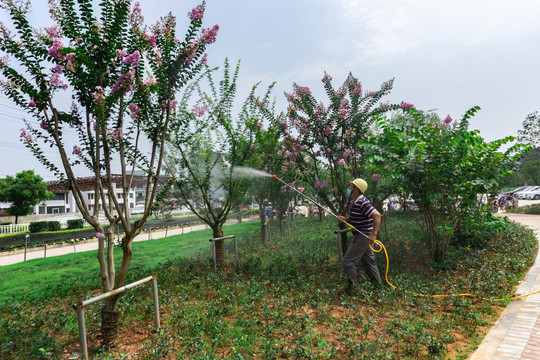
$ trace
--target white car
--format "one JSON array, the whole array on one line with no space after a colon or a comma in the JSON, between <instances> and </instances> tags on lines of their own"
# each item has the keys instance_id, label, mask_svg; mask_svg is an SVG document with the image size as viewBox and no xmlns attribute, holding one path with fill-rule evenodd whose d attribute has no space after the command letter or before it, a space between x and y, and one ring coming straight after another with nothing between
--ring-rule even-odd
<instances>
[{"instance_id":1,"label":"white car","mask_svg":"<svg viewBox=\"0 0 540 360\"><path fill-rule=\"evenodd\" d=\"M522 195L524 199L530 199L539 200L540 198L540 186L538 186L530 190L523 192Z\"/></svg>"},{"instance_id":2,"label":"white car","mask_svg":"<svg viewBox=\"0 0 540 360\"><path fill-rule=\"evenodd\" d=\"M520 191L515 192L513 195L513 196L518 198L519 199L525 199L525 193L534 189L538 187L536 186L529 186L524 189Z\"/></svg>"},{"instance_id":3,"label":"white car","mask_svg":"<svg viewBox=\"0 0 540 360\"><path fill-rule=\"evenodd\" d=\"M537 200L540 199L540 186L533 186L532 188L524 190L525 191L520 191L517 196L518 196L518 199L533 199ZM536 197L535 199L535 195L538 195L537 199Z\"/></svg>"}]
</instances>

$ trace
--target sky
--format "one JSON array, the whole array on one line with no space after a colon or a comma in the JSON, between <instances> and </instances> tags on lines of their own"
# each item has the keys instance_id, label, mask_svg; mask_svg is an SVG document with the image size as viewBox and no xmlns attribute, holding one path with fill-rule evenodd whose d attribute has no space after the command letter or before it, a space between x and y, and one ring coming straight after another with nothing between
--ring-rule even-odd
<instances>
[{"instance_id":1,"label":"sky","mask_svg":"<svg viewBox=\"0 0 540 360\"><path fill-rule=\"evenodd\" d=\"M217 42L208 47L208 61L211 66L221 65L227 56L233 63L241 59L237 102L243 101L255 83L261 81L261 92L273 82L277 82L273 92L279 112L287 110L284 92L292 92L293 83L309 87L318 100L328 103L321 81L325 71L332 76L334 86L339 87L350 72L361 81L365 90L378 90L383 82L394 78L394 89L383 100L392 103L408 102L423 110L433 110L442 118L448 116L458 120L471 106L480 106L481 110L471 121L471 128L478 129L483 137L488 141L516 135L527 115L540 109L540 23L538 19L540 0L503 1L499 0L381 0L207 0L204 27L220 24ZM54 180L53 176L38 163L19 140L22 117L29 117L0 94L0 122L3 130L0 135L0 178L32 168L46 180ZM189 0L140 0L146 23L151 24L170 11L178 18L178 34L184 33L188 24L187 13L200 2ZM30 22L37 26L52 26L44 0L33 0ZM0 21L6 21L5 10L0 10ZM46 154L52 159L59 158L48 149Z\"/></svg>"}]
</instances>

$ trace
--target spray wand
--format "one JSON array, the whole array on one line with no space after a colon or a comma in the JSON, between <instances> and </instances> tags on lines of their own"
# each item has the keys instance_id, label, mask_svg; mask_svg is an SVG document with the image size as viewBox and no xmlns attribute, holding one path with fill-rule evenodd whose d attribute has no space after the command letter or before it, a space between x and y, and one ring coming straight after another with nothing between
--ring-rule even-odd
<instances>
[{"instance_id":1,"label":"spray wand","mask_svg":"<svg viewBox=\"0 0 540 360\"><path fill-rule=\"evenodd\" d=\"M316 205L324 210L328 213L332 215L337 219L338 217L336 214L326 207L320 204L294 187L289 184L285 182L274 174L271 178L278 180L299 194L312 202ZM347 222L344 222L348 227L357 232L365 236L366 237L368 237L368 235L358 230L351 224Z\"/></svg>"}]
</instances>

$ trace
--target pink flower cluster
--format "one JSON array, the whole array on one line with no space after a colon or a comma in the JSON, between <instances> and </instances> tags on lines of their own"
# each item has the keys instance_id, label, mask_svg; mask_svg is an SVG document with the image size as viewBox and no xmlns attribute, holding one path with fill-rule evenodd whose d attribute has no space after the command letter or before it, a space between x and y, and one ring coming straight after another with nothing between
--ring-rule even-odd
<instances>
[{"instance_id":1,"label":"pink flower cluster","mask_svg":"<svg viewBox=\"0 0 540 360\"><path fill-rule=\"evenodd\" d=\"M315 188L318 189L322 190L328 187L328 182L326 180L321 183L319 179L317 178L315 178Z\"/></svg>"},{"instance_id":2,"label":"pink flower cluster","mask_svg":"<svg viewBox=\"0 0 540 360\"><path fill-rule=\"evenodd\" d=\"M401 108L404 109L414 107L414 105L410 103L403 101L402 101L400 105Z\"/></svg>"},{"instance_id":3,"label":"pink flower cluster","mask_svg":"<svg viewBox=\"0 0 540 360\"><path fill-rule=\"evenodd\" d=\"M93 94L94 100L97 105L102 105L105 103L105 99L102 87L98 86L96 86L95 91Z\"/></svg>"},{"instance_id":4,"label":"pink flower cluster","mask_svg":"<svg viewBox=\"0 0 540 360\"><path fill-rule=\"evenodd\" d=\"M54 72L49 82L51 86L60 88L65 89L67 89L68 85L64 83L63 82L61 78L61 73L57 72Z\"/></svg>"},{"instance_id":5,"label":"pink flower cluster","mask_svg":"<svg viewBox=\"0 0 540 360\"><path fill-rule=\"evenodd\" d=\"M136 104L132 103L131 102L128 106L128 108L130 112L130 114L133 119L137 119L138 118L138 114L141 110L140 109Z\"/></svg>"},{"instance_id":6,"label":"pink flower cluster","mask_svg":"<svg viewBox=\"0 0 540 360\"><path fill-rule=\"evenodd\" d=\"M132 82L133 77L133 73L132 71L128 71L127 73L121 74L118 80L111 90L112 93L115 93L122 89L123 93L128 92L132 92L133 88L131 84Z\"/></svg>"},{"instance_id":7,"label":"pink flower cluster","mask_svg":"<svg viewBox=\"0 0 540 360\"><path fill-rule=\"evenodd\" d=\"M48 50L48 54L53 57L59 60L63 60L63 58L60 52L64 47L63 43L60 38L56 37L53 39L53 43L52 45Z\"/></svg>"},{"instance_id":8,"label":"pink flower cluster","mask_svg":"<svg viewBox=\"0 0 540 360\"><path fill-rule=\"evenodd\" d=\"M199 20L203 18L204 16L204 12L205 10L204 5L199 5L191 10L188 14L189 19L192 21Z\"/></svg>"},{"instance_id":9,"label":"pink flower cluster","mask_svg":"<svg viewBox=\"0 0 540 360\"><path fill-rule=\"evenodd\" d=\"M174 99L172 100L165 100L162 105L164 108L169 110L170 111L174 110L178 103L178 100Z\"/></svg>"},{"instance_id":10,"label":"pink flower cluster","mask_svg":"<svg viewBox=\"0 0 540 360\"><path fill-rule=\"evenodd\" d=\"M100 239L104 239L105 237L105 235L103 233L99 232L96 233L96 238Z\"/></svg>"},{"instance_id":11,"label":"pink flower cluster","mask_svg":"<svg viewBox=\"0 0 540 360\"><path fill-rule=\"evenodd\" d=\"M116 49L116 56L119 58L123 58L127 56L127 51L122 49Z\"/></svg>"},{"instance_id":12,"label":"pink flower cluster","mask_svg":"<svg viewBox=\"0 0 540 360\"><path fill-rule=\"evenodd\" d=\"M21 141L27 144L31 144L31 143L36 141L38 139L29 133L28 134L24 128L21 128L20 131L21 131L20 136L20 141Z\"/></svg>"},{"instance_id":13,"label":"pink flower cluster","mask_svg":"<svg viewBox=\"0 0 540 360\"><path fill-rule=\"evenodd\" d=\"M41 122L40 125L41 128L45 130L47 130L49 128L49 124L48 124L45 122Z\"/></svg>"},{"instance_id":14,"label":"pink flower cluster","mask_svg":"<svg viewBox=\"0 0 540 360\"><path fill-rule=\"evenodd\" d=\"M371 180L375 182L379 180L381 177L381 175L376 173L371 176Z\"/></svg>"},{"instance_id":15,"label":"pink flower cluster","mask_svg":"<svg viewBox=\"0 0 540 360\"><path fill-rule=\"evenodd\" d=\"M189 42L186 46L185 52L187 55L185 62L186 65L190 65L194 58L195 58L197 51L199 47L199 43L196 41L191 41L193 42Z\"/></svg>"},{"instance_id":16,"label":"pink flower cluster","mask_svg":"<svg viewBox=\"0 0 540 360\"><path fill-rule=\"evenodd\" d=\"M208 54L206 53L205 52L203 56L200 60L199 63L204 66L208 65L207 64L207 60Z\"/></svg>"},{"instance_id":17,"label":"pink flower cluster","mask_svg":"<svg viewBox=\"0 0 540 360\"><path fill-rule=\"evenodd\" d=\"M448 124L450 124L451 123L453 119L449 116L451 115L447 115L447 116L443 121L443 123Z\"/></svg>"},{"instance_id":18,"label":"pink flower cluster","mask_svg":"<svg viewBox=\"0 0 540 360\"><path fill-rule=\"evenodd\" d=\"M210 29L202 28L202 31L201 42L205 44L211 44L215 42L220 27L216 24Z\"/></svg>"},{"instance_id":19,"label":"pink flower cluster","mask_svg":"<svg viewBox=\"0 0 540 360\"><path fill-rule=\"evenodd\" d=\"M155 80L154 76L148 76L150 77L145 78L144 83L148 86L156 85L157 83L156 78Z\"/></svg>"},{"instance_id":20,"label":"pink flower cluster","mask_svg":"<svg viewBox=\"0 0 540 360\"><path fill-rule=\"evenodd\" d=\"M157 45L157 39L155 34L145 34L146 39L148 40L149 44L152 48L155 48Z\"/></svg>"},{"instance_id":21,"label":"pink flower cluster","mask_svg":"<svg viewBox=\"0 0 540 360\"><path fill-rule=\"evenodd\" d=\"M57 38L58 36L58 32L57 34L58 29L57 25L51 25L53 26L45 27L44 28L44 29L47 34L50 38Z\"/></svg>"},{"instance_id":22,"label":"pink flower cluster","mask_svg":"<svg viewBox=\"0 0 540 360\"><path fill-rule=\"evenodd\" d=\"M77 155L81 155L82 151L82 149L76 145L72 147L74 148L73 149L72 154Z\"/></svg>"},{"instance_id":23,"label":"pink flower cluster","mask_svg":"<svg viewBox=\"0 0 540 360\"><path fill-rule=\"evenodd\" d=\"M195 106L192 110L192 114L197 117L203 117L208 109L208 105L206 104L205 104L201 106Z\"/></svg>"},{"instance_id":24,"label":"pink flower cluster","mask_svg":"<svg viewBox=\"0 0 540 360\"><path fill-rule=\"evenodd\" d=\"M122 128L117 128L116 130L108 129L107 130L107 136L111 138L113 140L117 141L123 137L123 132Z\"/></svg>"},{"instance_id":25,"label":"pink flower cluster","mask_svg":"<svg viewBox=\"0 0 540 360\"><path fill-rule=\"evenodd\" d=\"M136 49L133 53L124 58L123 63L127 65L132 65L135 67L137 67L139 65L140 61L140 52L137 50Z\"/></svg>"},{"instance_id":26,"label":"pink flower cluster","mask_svg":"<svg viewBox=\"0 0 540 360\"><path fill-rule=\"evenodd\" d=\"M31 107L35 107L33 108L37 107L36 103L35 103L33 98L31 98L29 102L29 106Z\"/></svg>"}]
</instances>

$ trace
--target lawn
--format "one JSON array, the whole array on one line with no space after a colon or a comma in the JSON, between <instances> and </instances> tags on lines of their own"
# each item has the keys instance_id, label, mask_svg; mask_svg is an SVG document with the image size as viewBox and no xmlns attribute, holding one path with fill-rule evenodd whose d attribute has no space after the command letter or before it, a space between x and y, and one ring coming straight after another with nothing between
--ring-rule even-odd
<instances>
[{"instance_id":1,"label":"lawn","mask_svg":"<svg viewBox=\"0 0 540 360\"><path fill-rule=\"evenodd\" d=\"M420 297L386 286L378 287L362 280L358 294L349 295L344 292L345 281L336 250L335 220L330 218L321 224L314 218L293 220L290 235L280 239L276 222L272 223L272 241L262 244L258 237L258 224L244 224L251 235L239 236L239 264L230 261L222 271L213 271L209 252L155 262L155 267L133 269L132 279L142 278L150 273L158 275L162 327L158 332L153 329L152 294L146 285L125 293L120 299L122 314L121 347L111 352L99 347L99 306L94 305L85 310L92 359L446 359L467 359L508 302L489 302L471 298L441 298ZM532 264L537 250L536 240L532 232L503 219L495 218L484 233L486 239L462 239L453 245L443 266L430 263L422 237L420 222L415 212L395 212L389 215L388 234L383 230L381 236L388 249L390 261L389 278L399 288L425 294L437 294L470 292L490 298L511 297L516 285ZM81 283L76 277L65 281L66 292L35 293L32 297L22 296L16 301L8 301L0 306L0 358L68 358L78 355L76 316L70 305L99 291L99 283ZM386 269L385 258L378 253L377 261L382 272ZM203 235L200 242L209 241Z\"/></svg>"},{"instance_id":2,"label":"lawn","mask_svg":"<svg viewBox=\"0 0 540 360\"><path fill-rule=\"evenodd\" d=\"M74 282L79 282L93 286L99 286L99 265L97 261L97 251L89 251L81 253L69 254L63 256L31 260L13 265L0 267L0 276L3 280L0 284L0 303L23 296L33 299L40 296L49 296L52 292L66 293ZM179 257L188 257L193 256L203 249L209 249L209 240L212 236L212 231L208 229L169 237L167 238L133 243L133 259L130 267L131 271L137 271L150 273L159 265ZM244 223L224 227L224 235L235 234L239 236L244 236L251 233L260 227L259 223ZM117 267L120 265L122 250L118 246L115 250L115 258Z\"/></svg>"}]
</instances>

